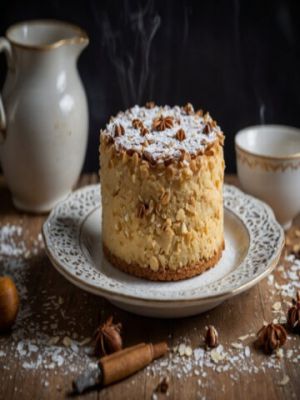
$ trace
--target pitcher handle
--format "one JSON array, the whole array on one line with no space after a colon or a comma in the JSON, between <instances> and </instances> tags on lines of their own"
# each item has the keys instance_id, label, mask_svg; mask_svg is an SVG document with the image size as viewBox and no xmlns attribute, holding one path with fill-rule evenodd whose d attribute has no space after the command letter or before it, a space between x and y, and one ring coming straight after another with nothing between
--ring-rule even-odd
<instances>
[{"instance_id":1,"label":"pitcher handle","mask_svg":"<svg viewBox=\"0 0 300 400\"><path fill-rule=\"evenodd\" d=\"M2 100L2 96L0 93L0 142L4 142L6 135L6 115L3 102ZM6 56L8 68L12 67L12 51L10 43L6 38L2 37L0 37L0 54L3 50L4 51Z\"/></svg>"}]
</instances>

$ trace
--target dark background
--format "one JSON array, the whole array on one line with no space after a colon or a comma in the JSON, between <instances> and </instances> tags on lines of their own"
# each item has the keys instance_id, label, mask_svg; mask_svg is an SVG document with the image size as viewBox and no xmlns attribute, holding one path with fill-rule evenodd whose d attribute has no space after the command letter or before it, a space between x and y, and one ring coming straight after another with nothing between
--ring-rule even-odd
<instances>
[{"instance_id":1,"label":"dark background","mask_svg":"<svg viewBox=\"0 0 300 400\"><path fill-rule=\"evenodd\" d=\"M299 2L279 0L269 1L247 1L243 0L205 1L164 0L156 1L98 1L94 0L80 1L28 1L0 0L0 33L4 34L8 26L20 20L40 18L52 18L65 20L79 25L86 30L91 41L79 60L79 70L87 92L90 114L89 143L85 166L85 171L96 171L98 167L98 143L99 129L104 127L110 115L135 104L142 104L151 99L159 104L182 105L189 101L195 106L209 111L222 127L226 135L225 153L228 173L235 171L234 136L237 131L245 126L262 123L277 123L300 126L300 60L299 53L300 21ZM4 55L0 58L0 82L3 83L5 75Z\"/></svg>"}]
</instances>

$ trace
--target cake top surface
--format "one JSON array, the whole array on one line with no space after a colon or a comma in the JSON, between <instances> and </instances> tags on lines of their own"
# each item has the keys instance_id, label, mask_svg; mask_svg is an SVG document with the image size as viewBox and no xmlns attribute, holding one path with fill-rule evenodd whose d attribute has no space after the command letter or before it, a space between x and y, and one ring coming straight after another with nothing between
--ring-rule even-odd
<instances>
[{"instance_id":1,"label":"cake top surface","mask_svg":"<svg viewBox=\"0 0 300 400\"><path fill-rule=\"evenodd\" d=\"M183 153L188 153L192 156L203 154L208 147L215 142L218 138L223 136L221 129L208 113L204 114L202 110L194 111L193 106L189 103L183 107L157 106L151 101L145 107L135 106L124 112L119 112L116 116L111 118L102 134L114 143L117 150L121 150L137 152L146 159L152 162L157 162L175 159L181 159Z\"/></svg>"}]
</instances>

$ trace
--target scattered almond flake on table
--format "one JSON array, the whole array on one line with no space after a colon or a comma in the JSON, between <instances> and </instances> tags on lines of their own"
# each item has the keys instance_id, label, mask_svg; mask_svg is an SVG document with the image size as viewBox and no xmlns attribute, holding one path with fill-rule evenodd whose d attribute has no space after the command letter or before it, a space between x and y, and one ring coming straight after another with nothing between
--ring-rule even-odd
<instances>
[{"instance_id":1,"label":"scattered almond flake on table","mask_svg":"<svg viewBox=\"0 0 300 400\"><path fill-rule=\"evenodd\" d=\"M277 311L281 310L282 307L280 302L278 301L279 302L275 302L272 307L273 311L277 312Z\"/></svg>"},{"instance_id":2,"label":"scattered almond flake on table","mask_svg":"<svg viewBox=\"0 0 300 400\"><path fill-rule=\"evenodd\" d=\"M81 335L78 325L78 313L83 312L87 309L89 295L82 292L82 310L67 311L62 295L53 295L53 291L49 291L50 283L42 284L38 293L33 295L28 293L30 278L35 271L29 264L32 255L44 257L44 252L42 240L35 240L34 249L29 250L24 238L26 237L22 226L8 225L0 228L0 273L12 276L18 288L22 302L22 306L8 345L0 336L0 357L19 361L20 368L19 373L27 376L38 369L43 383L49 382L49 371L59 368L59 372L62 376L72 373L79 374L87 369L96 367L96 363L90 357L93 352L93 347L89 345L92 339ZM264 373L270 368L278 373L278 382L282 376L282 360L295 364L299 364L300 360L299 338L294 336L290 337L283 352L279 351L270 356L255 361L254 352L250 346L257 334L250 332L239 332L233 343L224 344L213 350L219 354L213 356L217 362L212 359L211 352L200 346L193 346L187 337L178 338L173 348L167 356L154 362L146 368L146 373L156 376L161 376L166 373L183 378L196 375L201 383L201 387L210 387L211 381L208 374L212 371L226 375L233 383L238 382L242 374L253 374ZM268 278L267 290L271 292L270 298L275 304L278 296L282 296L282 304L290 304L300 286L300 281L288 278L300 273L300 261L292 255L285 257L286 266L278 266L273 278ZM9 372L12 367L10 363L5 363L4 369ZM38 319L32 318L36 309L40 310ZM283 320L283 316L278 312L277 321ZM87 331L92 332L94 327L91 323ZM65 329L59 327L63 319ZM207 313L207 324L212 323ZM0 385L4 383L0 373ZM53 281L51 287L56 287Z\"/></svg>"},{"instance_id":3,"label":"scattered almond flake on table","mask_svg":"<svg viewBox=\"0 0 300 400\"><path fill-rule=\"evenodd\" d=\"M67 336L66 335L63 339L63 341L62 341L64 346L66 347L70 347L72 343L72 340Z\"/></svg>"},{"instance_id":4,"label":"scattered almond flake on table","mask_svg":"<svg viewBox=\"0 0 300 400\"><path fill-rule=\"evenodd\" d=\"M280 386L284 386L288 384L290 380L289 376L285 375L282 380L278 382L279 387Z\"/></svg>"},{"instance_id":5,"label":"scattered almond flake on table","mask_svg":"<svg viewBox=\"0 0 300 400\"><path fill-rule=\"evenodd\" d=\"M244 347L243 343L233 342L227 346L208 351L203 347L199 347L193 348L193 354L188 358L184 357L186 345L185 338L181 338L178 345L175 345L173 349L163 363L159 360L155 361L152 365L147 368L147 372L156 375L162 374L166 369L170 374L179 375L180 378L197 375L201 377L201 386L205 386L209 387L209 381L206 380L208 370L212 370L219 373L227 374L232 381L238 381L241 374L253 374L264 373L269 369L273 369L279 373L282 369L281 359L285 358L293 363L299 363L300 359L300 351L297 338L288 341L287 346L290 346L285 352L282 348L277 352L255 363L251 350L250 345L255 340L256 333L252 332L238 336L237 340L242 342L247 341L248 345ZM295 295L297 285L294 280L288 288L289 292L289 298L285 300L290 302ZM277 291L275 287L276 283L281 290L282 286L287 292L287 283L279 284L274 277L272 290ZM293 257L289 258L295 262L289 268L296 268L300 271L300 264ZM276 320L281 322L285 321L285 315L280 315ZM267 326L267 320L263 323Z\"/></svg>"},{"instance_id":6,"label":"scattered almond flake on table","mask_svg":"<svg viewBox=\"0 0 300 400\"><path fill-rule=\"evenodd\" d=\"M183 356L185 354L185 350L186 346L184 343L181 343L178 347L178 352L180 356Z\"/></svg>"},{"instance_id":7,"label":"scattered almond flake on table","mask_svg":"<svg viewBox=\"0 0 300 400\"><path fill-rule=\"evenodd\" d=\"M216 363L220 362L218 361L223 361L225 359L226 355L227 354L223 353L223 348L222 346L218 346L216 349L212 349L210 353L211 359Z\"/></svg>"},{"instance_id":8,"label":"scattered almond flake on table","mask_svg":"<svg viewBox=\"0 0 300 400\"><path fill-rule=\"evenodd\" d=\"M238 340L243 341L249 338L250 337L254 335L252 334L245 334L247 335L243 335L238 337Z\"/></svg>"},{"instance_id":9,"label":"scattered almond flake on table","mask_svg":"<svg viewBox=\"0 0 300 400\"><path fill-rule=\"evenodd\" d=\"M267 279L268 281L268 285L273 285L274 281L274 275L272 274L270 274Z\"/></svg>"},{"instance_id":10,"label":"scattered almond flake on table","mask_svg":"<svg viewBox=\"0 0 300 400\"><path fill-rule=\"evenodd\" d=\"M283 358L284 354L284 352L282 348L280 348L276 350L276 356L279 358Z\"/></svg>"},{"instance_id":11,"label":"scattered almond flake on table","mask_svg":"<svg viewBox=\"0 0 300 400\"><path fill-rule=\"evenodd\" d=\"M228 373L231 379L234 381L239 379L239 375L244 373L249 374L256 374L260 372L265 372L266 369L272 368L279 371L281 370L281 365L275 354L259 362L258 365L254 365L250 349L245 351L245 348L239 349L227 349L220 345L219 348L208 351L201 347L195 348L191 357L187 358L180 355L178 351L179 346L177 346L176 351L171 351L167 357L163 361L157 360L151 365L146 368L147 374L156 375L162 374L167 370L170 374L179 375L181 378L189 376L198 375L204 378L207 376L207 370L210 369L220 373Z\"/></svg>"},{"instance_id":12,"label":"scattered almond flake on table","mask_svg":"<svg viewBox=\"0 0 300 400\"><path fill-rule=\"evenodd\" d=\"M231 347L232 347L236 349L242 349L244 348L243 344L235 342L233 342L231 343Z\"/></svg>"},{"instance_id":13,"label":"scattered almond flake on table","mask_svg":"<svg viewBox=\"0 0 300 400\"><path fill-rule=\"evenodd\" d=\"M158 400L158 395L154 392L153 394L152 392L151 400Z\"/></svg>"},{"instance_id":14,"label":"scattered almond flake on table","mask_svg":"<svg viewBox=\"0 0 300 400\"><path fill-rule=\"evenodd\" d=\"M31 280L35 275L35 269L30 262L33 255L37 261L39 257L45 257L43 240L41 234L31 238L24 229L20 219L20 225L9 224L0 226L0 275L8 275L12 277L18 289L21 301L21 305L19 313L11 334L7 337L0 337L0 358L5 357L5 366L2 362L1 368L8 371L13 370L13 365L17 362L19 366L18 374L26 379L32 371L39 371L41 382L47 388L49 384L47 377L48 371L58 367L60 375L67 375L72 372L79 374L85 370L96 365L90 357L91 348L86 346L92 339L78 334L77 315L85 310L88 297L86 293L80 293L83 299L82 309L74 310L71 315L67 315L62 296L48 294L56 285L52 282L42 282L38 292L34 293L29 290ZM69 338L69 348L59 344L65 337ZM64 329L59 328L58 322L64 313ZM5 374L0 374L0 386L4 384ZM37 308L41 311L36 312Z\"/></svg>"},{"instance_id":15,"label":"scattered almond flake on table","mask_svg":"<svg viewBox=\"0 0 300 400\"><path fill-rule=\"evenodd\" d=\"M189 357L193 354L193 351L191 347L190 346L186 346L185 351L185 355Z\"/></svg>"},{"instance_id":16,"label":"scattered almond flake on table","mask_svg":"<svg viewBox=\"0 0 300 400\"><path fill-rule=\"evenodd\" d=\"M248 346L246 346L244 350L245 355L246 357L250 357L251 352L250 351L250 347Z\"/></svg>"},{"instance_id":17,"label":"scattered almond flake on table","mask_svg":"<svg viewBox=\"0 0 300 400\"><path fill-rule=\"evenodd\" d=\"M59 342L60 338L59 336L55 336L53 337L52 337L48 340L47 345L51 346L55 345Z\"/></svg>"},{"instance_id":18,"label":"scattered almond flake on table","mask_svg":"<svg viewBox=\"0 0 300 400\"><path fill-rule=\"evenodd\" d=\"M80 342L79 343L80 346L83 346L91 342L92 339L89 337L86 338Z\"/></svg>"}]
</instances>

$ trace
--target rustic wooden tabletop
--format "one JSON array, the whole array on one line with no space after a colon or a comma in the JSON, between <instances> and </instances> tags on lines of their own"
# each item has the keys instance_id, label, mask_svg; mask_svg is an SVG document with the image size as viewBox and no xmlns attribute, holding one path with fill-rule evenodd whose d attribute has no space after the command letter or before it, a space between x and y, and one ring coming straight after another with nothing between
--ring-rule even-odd
<instances>
[{"instance_id":1,"label":"rustic wooden tabletop","mask_svg":"<svg viewBox=\"0 0 300 400\"><path fill-rule=\"evenodd\" d=\"M10 274L16 282L22 301L18 319L11 333L0 336L0 399L34 400L39 399L62 399L70 397L71 380L96 360L91 355L92 344L89 339L100 322L111 315L123 324L123 338L126 346L145 341L167 340L173 350L168 356L128 379L100 391L93 391L77 398L82 399L214 399L300 399L300 335L290 335L284 349L271 356L267 356L253 348L254 335L265 321L284 318L291 296L299 286L300 263L292 256L287 256L289 249L300 240L296 222L287 234L288 244L275 272L252 289L224 303L215 309L199 316L175 320L163 320L140 317L118 309L102 298L86 293L72 285L53 268L45 253L40 233L46 215L31 215L16 211L12 204L10 195L2 178L0 188L0 275ZM210 352L203 350L202 339L205 327L211 323L218 329L224 358L217 360L212 360ZM161 379L168 376L170 380L167 395L155 390ZM97 182L97 175L85 175L80 180L79 186ZM192 355L179 354L175 347L180 345L193 348ZM227 182L238 184L236 176L226 177Z\"/></svg>"}]
</instances>

